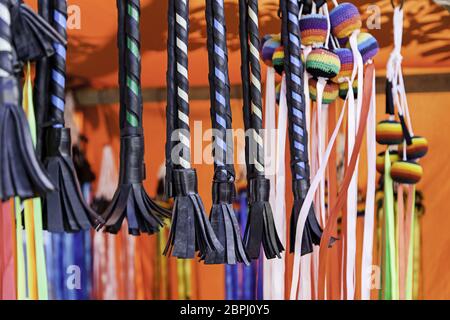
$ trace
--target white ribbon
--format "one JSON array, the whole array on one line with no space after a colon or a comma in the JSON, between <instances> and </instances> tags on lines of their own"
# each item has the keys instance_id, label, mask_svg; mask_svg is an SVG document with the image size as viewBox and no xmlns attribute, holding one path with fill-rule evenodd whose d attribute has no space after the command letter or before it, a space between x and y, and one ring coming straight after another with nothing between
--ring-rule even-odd
<instances>
[{"instance_id":1,"label":"white ribbon","mask_svg":"<svg viewBox=\"0 0 450 320\"><path fill-rule=\"evenodd\" d=\"M281 87L277 130L275 130L276 109L275 84L275 71L271 66L267 70L265 112L266 110L265 129L266 164L270 163L272 170L271 174L267 175L271 183L271 192L269 201L273 210L274 221L276 228L279 232L280 239L285 247L286 241L286 219L285 196L285 151L287 124L287 113L286 90L285 78L283 75ZM268 260L264 257L264 298L270 300L280 300L284 299L285 293L284 277L285 271L285 255L283 252L282 259Z\"/></svg>"},{"instance_id":2,"label":"white ribbon","mask_svg":"<svg viewBox=\"0 0 450 320\"><path fill-rule=\"evenodd\" d=\"M312 182L300 211L299 218L296 231L295 248L299 248L295 252L294 257L293 272L290 296L290 300L296 300L299 282L300 263L302 240L303 232L308 214L315 194L319 185L321 179L323 178L328 162L331 153L344 117L347 103L345 103L342 109L340 116L330 140L322 160L322 165L319 169Z\"/></svg>"}]
</instances>

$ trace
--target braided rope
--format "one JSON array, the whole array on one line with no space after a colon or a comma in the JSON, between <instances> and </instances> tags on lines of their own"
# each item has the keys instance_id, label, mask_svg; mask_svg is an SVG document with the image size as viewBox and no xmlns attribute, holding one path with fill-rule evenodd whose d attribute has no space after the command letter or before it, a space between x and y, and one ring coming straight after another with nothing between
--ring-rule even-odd
<instances>
[{"instance_id":1,"label":"braided rope","mask_svg":"<svg viewBox=\"0 0 450 320\"><path fill-rule=\"evenodd\" d=\"M7 1L3 0L0 3L0 77L7 77L13 74L12 58L11 33L11 17L10 12L8 8L5 3Z\"/></svg>"},{"instance_id":2,"label":"braided rope","mask_svg":"<svg viewBox=\"0 0 450 320\"><path fill-rule=\"evenodd\" d=\"M189 22L189 0L179 0L175 2L175 55L176 73L175 78L177 85L176 89L177 95L177 106L178 128L180 144L182 144L183 149L179 161L182 168L187 169L191 169L190 157L190 141L189 114L189 99L188 94L189 90L188 67L188 44Z\"/></svg>"},{"instance_id":3,"label":"braided rope","mask_svg":"<svg viewBox=\"0 0 450 320\"><path fill-rule=\"evenodd\" d=\"M55 42L53 45L55 53L51 60L52 67L51 71L50 90L51 94L50 99L50 116L54 128L62 128L64 124L65 96L66 76L66 64L67 48L65 45ZM53 0L53 14L52 25L57 32L63 39L67 40L67 4L66 0Z\"/></svg>"},{"instance_id":4,"label":"braided rope","mask_svg":"<svg viewBox=\"0 0 450 320\"><path fill-rule=\"evenodd\" d=\"M250 75L248 59L249 54L248 45L248 7L246 0L239 0L239 32L241 55L241 77L243 96L243 110L245 131L248 132L251 130L250 91L249 87ZM245 154L247 177L248 179L254 176L254 166L250 162L250 138L246 134Z\"/></svg>"},{"instance_id":5,"label":"braided rope","mask_svg":"<svg viewBox=\"0 0 450 320\"><path fill-rule=\"evenodd\" d=\"M250 95L251 99L250 103L251 109L252 137L254 144L251 145L256 146L256 152L251 152L253 164L256 170L257 175L264 176L265 172L264 163L264 144L261 132L263 125L262 100L261 85L261 73L259 47L260 45L259 34L258 11L258 0L248 0L248 24L249 46L250 76Z\"/></svg>"},{"instance_id":6,"label":"braided rope","mask_svg":"<svg viewBox=\"0 0 450 320\"><path fill-rule=\"evenodd\" d=\"M233 160L233 144L226 144L227 130L231 128L230 90L229 86L228 53L226 39L226 32L224 10L224 0L207 0L208 11L207 18L209 36L208 37L210 57L210 75L212 87L211 91L212 113L211 115L214 128L216 129L215 142L215 167L221 170L216 170L215 179L223 182L230 180L229 173L234 178L234 171L233 166L228 164Z\"/></svg>"},{"instance_id":7,"label":"braided rope","mask_svg":"<svg viewBox=\"0 0 450 320\"><path fill-rule=\"evenodd\" d=\"M283 15L288 15L283 18L284 22L283 31L287 34L283 37L285 50L285 68L287 87L287 99L289 108L289 128L291 143L291 167L295 180L305 180L309 183L309 171L307 141L306 121L305 112L305 100L303 90L303 82L304 68L301 62L300 51L300 41L298 15L299 9L297 0L281 0L285 2L283 8Z\"/></svg>"},{"instance_id":8,"label":"braided rope","mask_svg":"<svg viewBox=\"0 0 450 320\"><path fill-rule=\"evenodd\" d=\"M125 79L127 91L125 100L126 110L125 114L127 127L136 128L142 127L142 107L141 84L141 67L140 44L140 0L127 0L126 8L125 23L126 51L125 57L126 73L126 79Z\"/></svg>"}]
</instances>

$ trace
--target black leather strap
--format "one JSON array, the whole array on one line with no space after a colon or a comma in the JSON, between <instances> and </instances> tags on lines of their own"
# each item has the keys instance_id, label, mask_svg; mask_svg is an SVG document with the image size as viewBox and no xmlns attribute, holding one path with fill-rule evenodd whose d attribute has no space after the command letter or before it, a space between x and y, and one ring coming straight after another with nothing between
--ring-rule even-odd
<instances>
[{"instance_id":1,"label":"black leather strap","mask_svg":"<svg viewBox=\"0 0 450 320\"><path fill-rule=\"evenodd\" d=\"M141 183L145 178L144 149L144 140L143 136L127 136L121 138L121 159L120 182L122 184L130 184Z\"/></svg>"},{"instance_id":2,"label":"black leather strap","mask_svg":"<svg viewBox=\"0 0 450 320\"><path fill-rule=\"evenodd\" d=\"M198 189L197 185L198 183L197 174L194 169L178 169L173 171L174 193L175 197L180 196L184 196L193 195L198 193Z\"/></svg>"},{"instance_id":3,"label":"black leather strap","mask_svg":"<svg viewBox=\"0 0 450 320\"><path fill-rule=\"evenodd\" d=\"M255 203L258 202L267 202L269 201L270 193L270 180L267 179L262 177L258 177L251 179L249 182L249 201L250 205Z\"/></svg>"}]
</instances>

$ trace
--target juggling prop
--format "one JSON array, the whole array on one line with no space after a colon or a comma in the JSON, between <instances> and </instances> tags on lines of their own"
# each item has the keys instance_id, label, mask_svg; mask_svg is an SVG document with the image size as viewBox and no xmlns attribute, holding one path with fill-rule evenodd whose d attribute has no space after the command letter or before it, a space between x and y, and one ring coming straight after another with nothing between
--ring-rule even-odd
<instances>
[{"instance_id":1,"label":"juggling prop","mask_svg":"<svg viewBox=\"0 0 450 320\"><path fill-rule=\"evenodd\" d=\"M265 64L269 66L273 66L272 62L274 53L280 46L281 44L281 39L279 35L274 34L270 34L264 36L261 42L261 57Z\"/></svg>"},{"instance_id":2,"label":"juggling prop","mask_svg":"<svg viewBox=\"0 0 450 320\"><path fill-rule=\"evenodd\" d=\"M53 50L50 41L57 41L61 44L65 41L54 34L54 30L46 24L28 7L15 0L7 0L0 2L1 18L2 23L0 28L2 44L0 48L0 80L2 84L2 101L0 109L0 140L2 146L0 160L0 198L4 201L16 196L22 199L26 199L45 194L56 189L48 175L44 170L35 152L26 116L21 106L21 96L19 92L19 75L25 62L32 61L53 54Z\"/></svg>"},{"instance_id":3,"label":"juggling prop","mask_svg":"<svg viewBox=\"0 0 450 320\"><path fill-rule=\"evenodd\" d=\"M103 214L105 221L105 231L115 234L119 232L126 217L129 234L137 236L142 233L153 234L159 231L163 225L163 218L170 216L169 212L155 203L147 194L142 183L145 178L144 149L144 139L142 117L143 108L141 84L140 30L140 0L117 0L118 18L119 79L120 91L120 129L121 135L119 184L110 205Z\"/></svg>"},{"instance_id":4,"label":"juggling prop","mask_svg":"<svg viewBox=\"0 0 450 320\"><path fill-rule=\"evenodd\" d=\"M340 83L339 86L339 97L343 100L345 101L351 98L348 96L349 92L349 85L350 79L349 81L345 81ZM351 87L352 87L352 99L354 100L358 98L358 85L357 81L354 81Z\"/></svg>"},{"instance_id":5,"label":"juggling prop","mask_svg":"<svg viewBox=\"0 0 450 320\"><path fill-rule=\"evenodd\" d=\"M384 178L384 214L385 218L384 229L385 236L383 245L386 249L383 254L385 265L383 276L386 280L383 292L384 299L412 299L412 291L414 260L414 238L415 204L410 204L414 201L415 193L415 186L420 180L423 174L423 170L417 160L426 155L428 148L428 144L425 138L414 136L402 71L402 57L401 53L403 28L403 5L394 6L394 48L389 58L387 65L386 96L386 114L390 118L379 123L377 130L377 141L382 144L386 144ZM368 43L372 40L368 38L365 41L368 53L374 46ZM408 206L404 207L403 189L408 190L406 202ZM392 154L397 154L395 161L392 161ZM394 194L397 194L397 206L395 203ZM396 113L400 121L395 121ZM395 150L398 145L398 151Z\"/></svg>"},{"instance_id":6,"label":"juggling prop","mask_svg":"<svg viewBox=\"0 0 450 320\"><path fill-rule=\"evenodd\" d=\"M239 0L239 7L241 58L241 73L243 88L243 109L245 130L251 134L246 143L246 156L249 202L249 215L244 237L244 241L249 258L255 260L259 258L262 245L267 259L280 258L284 249L278 235L274 221L272 209L269 202L270 190L270 182L265 176L264 145L261 131L263 119L261 85L261 73L259 49L260 45L259 35L258 4L257 0Z\"/></svg>"},{"instance_id":7,"label":"juggling prop","mask_svg":"<svg viewBox=\"0 0 450 320\"><path fill-rule=\"evenodd\" d=\"M196 250L201 259L205 259L212 251L220 253L225 250L217 238L206 214L203 203L198 194L197 181L197 172L191 167L190 156L189 98L188 61L189 6L189 0L169 0L168 17L168 56L167 85L168 91L166 112L167 116L166 171L166 191L168 196L175 198L172 214L172 223L168 242L164 252L165 255L172 255L179 258L194 258Z\"/></svg>"},{"instance_id":8,"label":"juggling prop","mask_svg":"<svg viewBox=\"0 0 450 320\"><path fill-rule=\"evenodd\" d=\"M276 71L279 75L283 74L284 70L284 48L281 46L280 46L274 50L272 57L272 65Z\"/></svg>"},{"instance_id":9,"label":"juggling prop","mask_svg":"<svg viewBox=\"0 0 450 320\"><path fill-rule=\"evenodd\" d=\"M353 97L350 91L346 92L349 99L349 116L347 142L348 151L347 156L349 160L355 145L355 139L357 135L357 128L360 123L363 98L364 81L364 65L372 64L372 60L378 51L378 45L375 39L370 34L361 33L362 21L357 7L350 3L342 3L335 6L330 15L333 34L343 43L347 42L347 48L351 49L353 56L353 71L351 77L348 81L347 88L353 88L353 84L357 78L357 98L356 109L352 103ZM371 111L368 120L367 131L368 173L365 218L364 225L363 258L361 278L364 286L361 292L364 300L368 298L366 269L371 261L371 250L373 242L373 235L375 180L375 165L376 159L375 142L375 131L373 133L375 112ZM347 299L353 299L355 294L355 285L354 281L356 250L356 223L358 200L358 170L354 170L347 197L347 228L346 262ZM372 96L370 104L374 104L374 85L372 85L372 92L367 93ZM367 80L373 82L374 78Z\"/></svg>"},{"instance_id":10,"label":"juggling prop","mask_svg":"<svg viewBox=\"0 0 450 320\"><path fill-rule=\"evenodd\" d=\"M212 251L206 253L205 264L231 264L242 263L249 264L242 240L240 228L233 207L233 201L236 195L235 185L234 152L233 144L229 142L228 130L232 129L232 118L230 102L230 88L228 68L228 52L226 40L226 25L223 0L206 0L207 40L209 67L210 97L211 103L211 120L214 131L214 174L212 190L213 203L210 215L211 225L224 250L220 252Z\"/></svg>"},{"instance_id":11,"label":"juggling prop","mask_svg":"<svg viewBox=\"0 0 450 320\"><path fill-rule=\"evenodd\" d=\"M319 47L323 46L326 43L328 34L328 22L326 16L316 13L303 16L300 18L299 22L301 41L302 45L306 46Z\"/></svg>"},{"instance_id":12,"label":"juggling prop","mask_svg":"<svg viewBox=\"0 0 450 320\"><path fill-rule=\"evenodd\" d=\"M44 164L56 189L47 193L43 197L43 218L44 228L51 232L75 232L88 229L92 227L97 228L104 220L86 204L82 193L71 156L72 149L70 129L65 127L64 113L65 103L66 59L66 45L54 41L53 45L55 53L51 58L46 70L41 69L37 84L43 90L36 93L35 100L47 101L49 105L45 119L45 149L43 154ZM50 22L62 39L67 40L66 24L67 16L67 4L65 0L53 0L49 2L44 2L39 5L46 4L52 18ZM49 98L36 98L39 95L49 95Z\"/></svg>"}]
</instances>

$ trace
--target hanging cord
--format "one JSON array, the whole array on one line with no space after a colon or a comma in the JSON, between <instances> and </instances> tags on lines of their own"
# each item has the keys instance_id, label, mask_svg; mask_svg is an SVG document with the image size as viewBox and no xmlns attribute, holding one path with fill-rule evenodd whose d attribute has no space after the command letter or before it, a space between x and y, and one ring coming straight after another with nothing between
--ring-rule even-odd
<instances>
[{"instance_id":1,"label":"hanging cord","mask_svg":"<svg viewBox=\"0 0 450 320\"><path fill-rule=\"evenodd\" d=\"M305 99L303 91L303 85L304 67L300 58L300 41L298 18L297 20L299 10L297 2L293 0L281 0L282 16L282 37L285 53L285 67L289 124L290 151L291 153L291 168L293 179L294 205L292 211L290 229L290 251L295 252L295 246L296 232L300 210L305 196L309 188L309 178L310 172L308 156L308 137L305 113ZM297 248L304 255L313 251L313 244L319 245L322 232L317 220L312 206L303 233L303 240L301 248Z\"/></svg>"},{"instance_id":2,"label":"hanging cord","mask_svg":"<svg viewBox=\"0 0 450 320\"><path fill-rule=\"evenodd\" d=\"M233 207L233 201L235 197L235 180L233 143L229 141L228 130L232 130L232 119L230 103L230 92L228 68L228 53L226 39L226 26L224 12L224 0L206 0L206 12L208 39L209 72L211 109L211 119L214 132L214 144L215 171L212 191L213 201L210 218L212 227L224 249L221 253L213 252L207 254L205 262L209 264L234 264L241 262L249 264L241 237L239 225Z\"/></svg>"},{"instance_id":3,"label":"hanging cord","mask_svg":"<svg viewBox=\"0 0 450 320\"><path fill-rule=\"evenodd\" d=\"M164 251L165 255L172 255L182 259L194 258L196 250L201 260L212 252L221 253L224 249L216 236L206 215L203 203L198 194L197 179L196 171L191 168L190 157L189 99L188 59L189 9L189 0L169 1L168 16L169 29L168 42L168 62L176 66L176 71L168 70L168 93L174 93L176 87L176 104L173 110L166 111L168 116L167 123L176 125L175 129L178 136L179 144L174 144L171 153L171 159L165 163L172 161L176 167L172 171L173 194L175 201L172 213L172 224L167 245ZM168 109L173 107L171 97L168 97ZM167 135L174 139L173 132ZM172 128L168 124L168 130Z\"/></svg>"},{"instance_id":4,"label":"hanging cord","mask_svg":"<svg viewBox=\"0 0 450 320\"><path fill-rule=\"evenodd\" d=\"M264 143L262 137L262 109L261 76L259 49L258 1L254 0L239 0L241 55L241 72L243 88L244 112L244 122L247 132L250 136L246 142L246 154L249 200L249 216L244 238L249 257L255 260L259 258L262 245L267 259L280 258L280 254L284 249L277 233L269 200L270 192L270 181L265 178L264 155Z\"/></svg>"},{"instance_id":5,"label":"hanging cord","mask_svg":"<svg viewBox=\"0 0 450 320\"><path fill-rule=\"evenodd\" d=\"M140 29L140 0L117 0L118 12L118 36L119 58L119 80L121 97L120 116L121 145L120 154L120 166L119 185L111 202L104 214L106 220L105 231L110 233L118 234L126 217L129 234L137 236L142 233L153 234L159 231L163 225L163 220L171 215L168 211L157 204L147 195L142 183L145 178L144 147L144 140L142 124L142 111L143 113L141 82Z\"/></svg>"}]
</instances>

